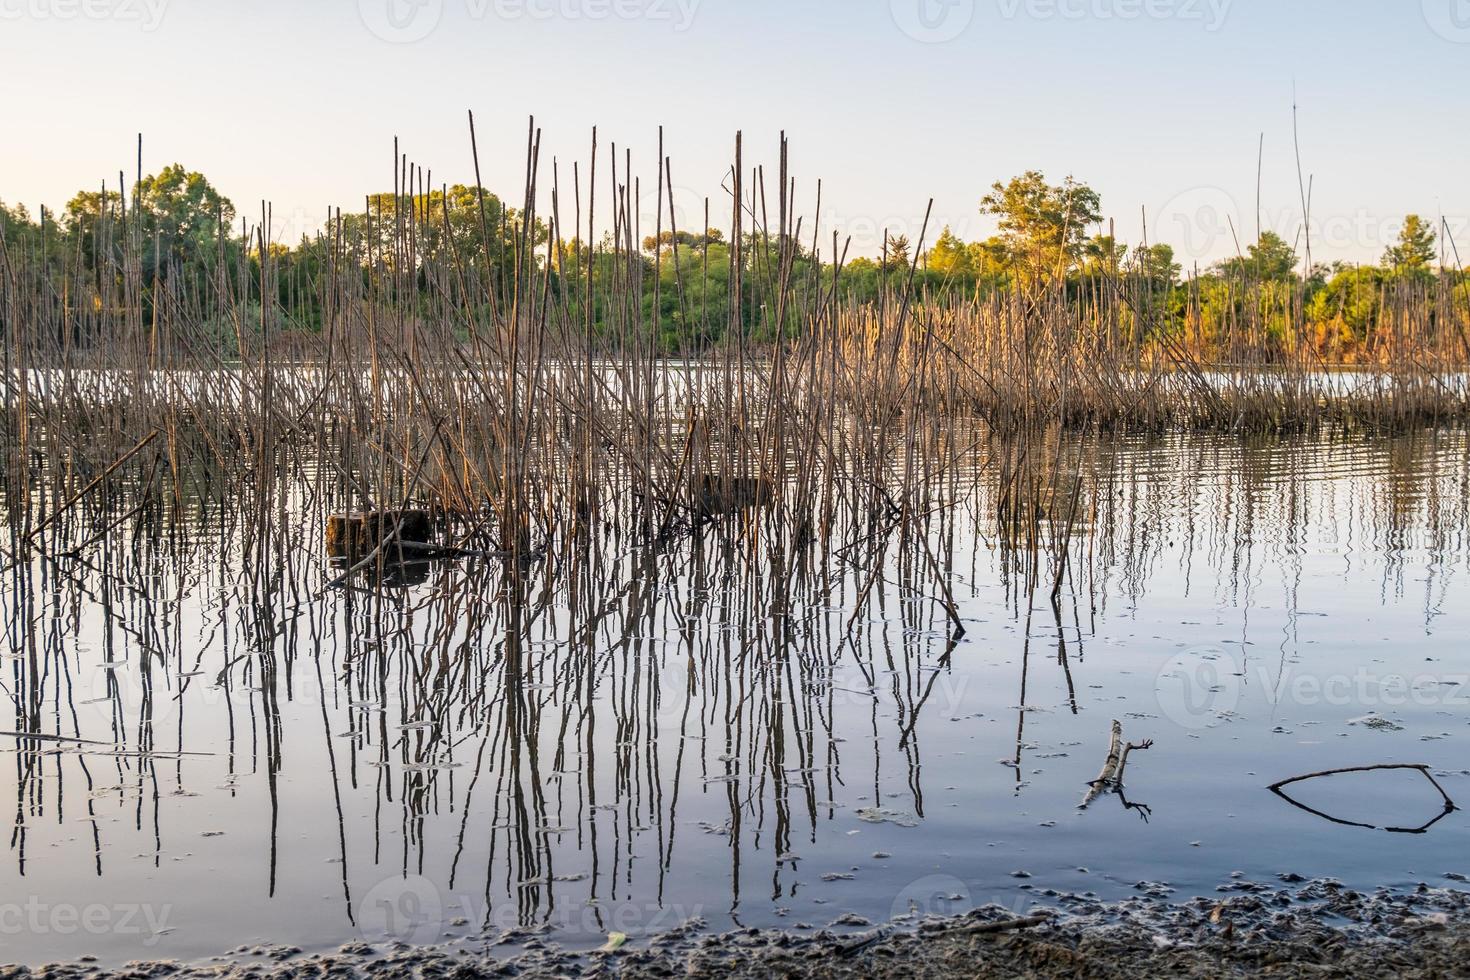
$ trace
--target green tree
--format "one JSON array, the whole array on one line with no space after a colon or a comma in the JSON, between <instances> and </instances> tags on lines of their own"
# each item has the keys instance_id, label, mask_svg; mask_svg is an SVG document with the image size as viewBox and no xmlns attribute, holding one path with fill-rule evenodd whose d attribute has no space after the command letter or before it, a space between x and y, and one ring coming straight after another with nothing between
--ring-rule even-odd
<instances>
[{"instance_id":1,"label":"green tree","mask_svg":"<svg viewBox=\"0 0 1470 980\"><path fill-rule=\"evenodd\" d=\"M462 271L471 294L479 294L487 287L502 295L514 277L515 256L522 245L523 220L519 211L506 207L498 197L486 190L459 184L408 197L385 192L368 197L364 213L342 215L343 240L350 245L361 245L367 252L359 260L376 270L416 270L433 261ZM550 230L538 218L525 240L536 263L542 261Z\"/></svg>"},{"instance_id":2,"label":"green tree","mask_svg":"<svg viewBox=\"0 0 1470 980\"><path fill-rule=\"evenodd\" d=\"M1222 265L1223 270L1243 278L1264 282L1288 282L1294 279L1298 258L1295 249L1276 233L1265 230L1256 243L1248 246L1246 256L1228 260Z\"/></svg>"},{"instance_id":3,"label":"green tree","mask_svg":"<svg viewBox=\"0 0 1470 980\"><path fill-rule=\"evenodd\" d=\"M906 270L911 264L911 243L906 235L890 236L886 240L886 249L887 267L891 270Z\"/></svg>"},{"instance_id":4,"label":"green tree","mask_svg":"<svg viewBox=\"0 0 1470 980\"><path fill-rule=\"evenodd\" d=\"M22 205L7 206L0 200L0 241L9 249L15 249L25 244L39 241L39 227L32 219L26 207Z\"/></svg>"},{"instance_id":5,"label":"green tree","mask_svg":"<svg viewBox=\"0 0 1470 980\"><path fill-rule=\"evenodd\" d=\"M676 232L664 231L656 238L648 235L643 239L642 247L645 252L653 253L660 244L666 249L674 244L700 249L704 248L707 244L723 243L723 233L718 229L710 228L703 235L684 231Z\"/></svg>"},{"instance_id":6,"label":"green tree","mask_svg":"<svg viewBox=\"0 0 1470 980\"><path fill-rule=\"evenodd\" d=\"M1069 176L1061 185L1048 184L1043 174L1037 171L1029 171L1005 184L997 182L981 202L981 213L999 217L1001 234L1012 265L1025 281L1037 283L1065 274L1077 266L1083 256L1088 228L1100 221L1100 198L1096 191Z\"/></svg>"},{"instance_id":7,"label":"green tree","mask_svg":"<svg viewBox=\"0 0 1470 980\"><path fill-rule=\"evenodd\" d=\"M729 323L730 291L730 251L727 245L714 241L707 236L691 236L704 244L682 243L664 250L660 259L658 273L660 279L659 344L662 350L695 354L723 335ZM652 310L653 292L651 278L644 285L644 310Z\"/></svg>"},{"instance_id":8,"label":"green tree","mask_svg":"<svg viewBox=\"0 0 1470 980\"><path fill-rule=\"evenodd\" d=\"M1437 236L1431 225L1417 214L1411 214L1406 217L1396 243L1387 249L1381 262L1392 271L1401 274L1423 274L1428 272L1436 257Z\"/></svg>"},{"instance_id":9,"label":"green tree","mask_svg":"<svg viewBox=\"0 0 1470 980\"><path fill-rule=\"evenodd\" d=\"M1116 241L1115 237L1108 235L1098 235L1090 239L1083 248L1082 257L1082 271L1089 275L1110 275L1115 273L1122 267L1128 252L1127 246Z\"/></svg>"},{"instance_id":10,"label":"green tree","mask_svg":"<svg viewBox=\"0 0 1470 980\"><path fill-rule=\"evenodd\" d=\"M96 270L96 263L105 255L119 256L124 230L121 225L122 201L119 192L104 190L97 191L81 191L68 202L61 218L62 227L70 238L80 249L85 263Z\"/></svg>"},{"instance_id":11,"label":"green tree","mask_svg":"<svg viewBox=\"0 0 1470 980\"><path fill-rule=\"evenodd\" d=\"M1135 249L1130 257L1129 268L1132 273L1146 280L1153 289L1161 291L1166 290L1177 284L1182 270L1180 265L1175 262L1174 247L1162 243Z\"/></svg>"},{"instance_id":12,"label":"green tree","mask_svg":"<svg viewBox=\"0 0 1470 980\"><path fill-rule=\"evenodd\" d=\"M135 194L143 225L146 270L152 279L167 279L180 272L197 270L214 261L222 237L229 238L235 214L234 205L216 190L201 173L186 170L181 164L173 164L155 175L146 176L136 185Z\"/></svg>"},{"instance_id":13,"label":"green tree","mask_svg":"<svg viewBox=\"0 0 1470 980\"><path fill-rule=\"evenodd\" d=\"M1002 286L1009 282L1012 269L1005 243L999 236L993 236L983 241L969 244L970 261L975 273L977 281L995 286Z\"/></svg>"},{"instance_id":14,"label":"green tree","mask_svg":"<svg viewBox=\"0 0 1470 980\"><path fill-rule=\"evenodd\" d=\"M1372 266L1361 267L1343 265L1335 267L1325 286L1314 294L1307 308L1307 319L1316 326L1324 342L1336 341L1350 346L1362 344L1368 340L1381 314L1384 271Z\"/></svg>"},{"instance_id":15,"label":"green tree","mask_svg":"<svg viewBox=\"0 0 1470 980\"><path fill-rule=\"evenodd\" d=\"M975 271L970 248L946 226L933 247L926 255L926 264L928 269L943 276L958 277L972 277Z\"/></svg>"}]
</instances>

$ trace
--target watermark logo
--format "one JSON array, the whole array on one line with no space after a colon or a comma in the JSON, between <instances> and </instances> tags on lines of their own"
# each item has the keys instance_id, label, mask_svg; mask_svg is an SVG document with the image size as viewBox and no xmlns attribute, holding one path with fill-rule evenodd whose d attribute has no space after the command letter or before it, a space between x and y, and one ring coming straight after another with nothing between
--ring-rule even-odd
<instances>
[{"instance_id":1,"label":"watermark logo","mask_svg":"<svg viewBox=\"0 0 1470 980\"><path fill-rule=\"evenodd\" d=\"M1170 659L1159 671L1156 681L1156 698L1163 715L1184 729L1195 731L1210 727L1222 713L1232 711L1238 707L1242 694L1241 678L1232 657L1216 648L1203 648L1183 652Z\"/></svg>"},{"instance_id":2,"label":"watermark logo","mask_svg":"<svg viewBox=\"0 0 1470 980\"><path fill-rule=\"evenodd\" d=\"M1426 22L1435 33L1446 40L1459 44L1470 44L1470 0L1422 0L1423 12Z\"/></svg>"},{"instance_id":3,"label":"watermark logo","mask_svg":"<svg viewBox=\"0 0 1470 980\"><path fill-rule=\"evenodd\" d=\"M0 0L0 21L17 21L22 20L67 22L80 20L87 21L111 21L137 25L145 32L155 31L161 25L170 0Z\"/></svg>"},{"instance_id":4,"label":"watermark logo","mask_svg":"<svg viewBox=\"0 0 1470 980\"><path fill-rule=\"evenodd\" d=\"M146 719L156 732L173 726L180 711L179 692L173 688L165 669L160 667L152 673L146 685L137 664L126 662L96 663L89 668L82 684L78 685L79 704L100 719L111 721L119 719ZM203 676L187 679L189 683L205 683ZM225 700L222 691L219 700Z\"/></svg>"},{"instance_id":5,"label":"watermark logo","mask_svg":"<svg viewBox=\"0 0 1470 980\"><path fill-rule=\"evenodd\" d=\"M890 921L908 920L920 920L930 917L950 917L964 912L975 906L970 888L964 881L952 875L936 874L923 877L910 883L901 890L893 901L888 917Z\"/></svg>"},{"instance_id":6,"label":"watermark logo","mask_svg":"<svg viewBox=\"0 0 1470 980\"><path fill-rule=\"evenodd\" d=\"M1176 195L1152 214L1151 241L1173 245L1176 250L1176 258L1199 261L1215 258L1226 252L1233 253L1239 229L1233 226L1238 220L1239 211L1237 203L1231 195L1217 187L1203 186L1187 190Z\"/></svg>"},{"instance_id":7,"label":"watermark logo","mask_svg":"<svg viewBox=\"0 0 1470 980\"><path fill-rule=\"evenodd\" d=\"M891 0L891 10L895 24L912 39L927 44L940 44L955 40L965 32L973 21L976 11L976 0Z\"/></svg>"},{"instance_id":8,"label":"watermark logo","mask_svg":"<svg viewBox=\"0 0 1470 980\"><path fill-rule=\"evenodd\" d=\"M442 19L444 10L444 0L358 0L360 18L369 31L382 40L396 44L407 44L423 40L435 31Z\"/></svg>"},{"instance_id":9,"label":"watermark logo","mask_svg":"<svg viewBox=\"0 0 1470 980\"><path fill-rule=\"evenodd\" d=\"M442 933L445 921L445 903L442 895L433 881L421 876L384 879L363 895L357 903L356 920L360 934L367 941L392 940L412 945L423 945L436 941Z\"/></svg>"},{"instance_id":10,"label":"watermark logo","mask_svg":"<svg viewBox=\"0 0 1470 980\"><path fill-rule=\"evenodd\" d=\"M76 688L77 704L98 719L112 724L122 721L129 725L139 722L149 725L155 733L172 729L186 709L210 715L231 704L235 709L249 711L262 694L262 668L259 661L252 658L250 662L236 661L222 674L217 668L173 672L160 661L155 661L145 674L143 665L136 660L96 663L87 668ZM313 686L298 686L292 692L292 704L316 706L321 704L321 689Z\"/></svg>"}]
</instances>

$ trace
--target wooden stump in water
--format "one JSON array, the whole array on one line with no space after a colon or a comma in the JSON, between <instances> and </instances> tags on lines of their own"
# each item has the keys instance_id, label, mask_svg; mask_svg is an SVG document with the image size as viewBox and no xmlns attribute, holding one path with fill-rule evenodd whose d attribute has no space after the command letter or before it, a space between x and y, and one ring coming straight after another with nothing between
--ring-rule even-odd
<instances>
[{"instance_id":1,"label":"wooden stump in water","mask_svg":"<svg viewBox=\"0 0 1470 980\"><path fill-rule=\"evenodd\" d=\"M754 506L767 506L775 500L776 487L773 481L758 477L726 477L708 473L698 479L695 489L695 506L698 513L707 516L719 515Z\"/></svg>"},{"instance_id":2,"label":"wooden stump in water","mask_svg":"<svg viewBox=\"0 0 1470 980\"><path fill-rule=\"evenodd\" d=\"M433 522L429 512L417 510L364 512L329 515L326 526L326 545L329 556L342 559L365 556L377 548L383 539L398 529L397 540L413 543L427 544L433 536Z\"/></svg>"}]
</instances>

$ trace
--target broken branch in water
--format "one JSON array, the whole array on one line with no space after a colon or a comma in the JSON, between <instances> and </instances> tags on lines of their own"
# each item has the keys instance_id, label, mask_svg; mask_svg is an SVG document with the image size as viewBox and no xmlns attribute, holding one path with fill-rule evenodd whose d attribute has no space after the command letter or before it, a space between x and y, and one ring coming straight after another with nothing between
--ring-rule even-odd
<instances>
[{"instance_id":1,"label":"broken branch in water","mask_svg":"<svg viewBox=\"0 0 1470 980\"><path fill-rule=\"evenodd\" d=\"M1127 764L1131 752L1135 750L1144 751L1151 749L1154 744L1152 740L1147 740L1138 744L1128 743L1125 747L1114 779L1117 786L1121 789Z\"/></svg>"},{"instance_id":2,"label":"broken branch in water","mask_svg":"<svg viewBox=\"0 0 1470 980\"><path fill-rule=\"evenodd\" d=\"M1112 785L1122 761L1122 726L1119 721L1113 720L1110 745L1108 754L1098 777L1089 784L1090 788L1078 809L1086 809L1104 790Z\"/></svg>"},{"instance_id":3,"label":"broken branch in water","mask_svg":"<svg viewBox=\"0 0 1470 980\"><path fill-rule=\"evenodd\" d=\"M1146 805L1130 803L1123 794L1123 776L1130 753L1135 750L1148 750L1155 744L1150 740L1137 744L1124 742L1121 722L1113 720L1109 752L1098 777L1089 784L1089 789L1079 806L1079 810L1084 810L1107 790L1117 793L1126 808L1137 810L1147 819L1151 811Z\"/></svg>"},{"instance_id":4,"label":"broken branch in water","mask_svg":"<svg viewBox=\"0 0 1470 980\"><path fill-rule=\"evenodd\" d=\"M1293 806L1329 821L1341 825L1400 834L1423 834L1451 813L1457 811L1458 806L1432 774L1429 766L1420 764L1381 764L1377 765L1344 768L1306 774L1281 781L1267 788L1275 794ZM1300 802L1286 793L1284 787L1316 779L1340 775L1371 772L1377 771L1414 771L1423 775L1442 797L1445 809L1432 820L1417 828L1381 827L1367 823L1351 821L1331 815Z\"/></svg>"},{"instance_id":5,"label":"broken branch in water","mask_svg":"<svg viewBox=\"0 0 1470 980\"><path fill-rule=\"evenodd\" d=\"M1151 819L1152 810L1150 806L1140 803L1131 802L1126 795L1124 786L1120 783L1115 788L1115 792L1126 809L1138 812L1141 818L1147 823Z\"/></svg>"}]
</instances>

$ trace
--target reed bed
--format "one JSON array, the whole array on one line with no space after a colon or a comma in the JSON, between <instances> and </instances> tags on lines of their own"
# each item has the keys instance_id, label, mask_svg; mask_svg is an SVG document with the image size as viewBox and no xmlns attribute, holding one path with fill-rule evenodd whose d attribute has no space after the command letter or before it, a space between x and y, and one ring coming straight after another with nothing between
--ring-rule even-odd
<instances>
[{"instance_id":1,"label":"reed bed","mask_svg":"<svg viewBox=\"0 0 1470 980\"><path fill-rule=\"evenodd\" d=\"M974 466L986 432L1013 436L1004 472L1021 481L1024 461L1053 450L1056 428L1264 432L1386 430L1459 423L1467 417L1465 314L1444 296L1405 293L1387 306L1392 338L1374 371L1335 372L1310 345L1269 340L1256 303L1228 328L1227 364L1209 363L1192 353L1198 312L1164 325L1137 281L1104 274L1079 292L1060 283L974 298L926 295L912 286L920 258L891 275L878 303L854 304L842 286L847 243L800 218L783 136L776 172L748 164L738 136L724 201L702 203L727 219L730 324L699 357L665 358L645 295L639 205L646 185L614 147L609 164L594 135L587 168L545 164L534 123L528 133L523 196L514 218L479 201L479 221L503 224L478 253L465 249L430 175L400 155L391 208L379 207L378 226L335 220L316 237L322 266L309 280L279 281L270 209L216 239L239 238L203 275L159 277L134 207L121 199L98 219L92 248L61 260L10 250L0 253L0 332L4 338L2 442L12 561L65 511L98 506L100 492L116 483L157 488L176 517L190 506L238 510L259 529L288 519L284 474L307 474L312 513L423 507L453 523L453 542L522 560L577 546L610 520L654 543L757 508L778 515L757 525L781 548L831 539L839 508L863 515L872 530L895 534L932 512L947 475ZM1000 518L1006 533L1038 543L1046 531L1017 522L1022 514L1076 521L1078 499L1053 485L1016 483ZM659 152L655 238L677 232L671 161ZM672 264L677 302L710 272L673 244L656 257ZM294 298L310 293L321 324L304 325Z\"/></svg>"}]
</instances>

